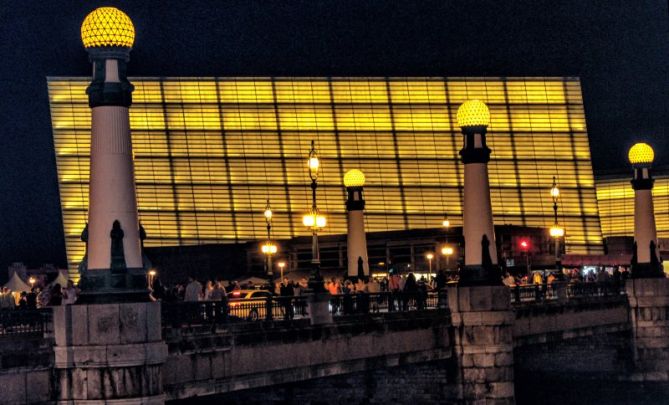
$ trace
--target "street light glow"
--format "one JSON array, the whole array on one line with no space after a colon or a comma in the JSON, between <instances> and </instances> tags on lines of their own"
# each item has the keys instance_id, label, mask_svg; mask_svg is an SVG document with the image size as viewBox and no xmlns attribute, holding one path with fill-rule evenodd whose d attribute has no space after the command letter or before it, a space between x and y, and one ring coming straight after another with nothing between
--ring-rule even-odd
<instances>
[{"instance_id":1,"label":"street light glow","mask_svg":"<svg viewBox=\"0 0 669 405\"><path fill-rule=\"evenodd\" d=\"M319 229L325 227L327 223L326 217L317 213L312 212L303 216L303 225L310 228L314 229Z\"/></svg>"},{"instance_id":2,"label":"street light glow","mask_svg":"<svg viewBox=\"0 0 669 405\"><path fill-rule=\"evenodd\" d=\"M550 229L550 236L554 238L558 238L563 237L565 232L564 228L563 228L558 225L553 225Z\"/></svg>"},{"instance_id":3,"label":"street light glow","mask_svg":"<svg viewBox=\"0 0 669 405\"><path fill-rule=\"evenodd\" d=\"M426 257L428 260L432 260L434 257L435 256L431 253L427 253L426 256Z\"/></svg>"},{"instance_id":4,"label":"street light glow","mask_svg":"<svg viewBox=\"0 0 669 405\"><path fill-rule=\"evenodd\" d=\"M270 241L266 241L261 247L261 250L263 254L270 255L276 254L278 250L277 245Z\"/></svg>"},{"instance_id":5,"label":"street light glow","mask_svg":"<svg viewBox=\"0 0 669 405\"><path fill-rule=\"evenodd\" d=\"M453 254L454 253L454 249L452 247L448 246L444 246L441 250L442 255L449 256Z\"/></svg>"}]
</instances>

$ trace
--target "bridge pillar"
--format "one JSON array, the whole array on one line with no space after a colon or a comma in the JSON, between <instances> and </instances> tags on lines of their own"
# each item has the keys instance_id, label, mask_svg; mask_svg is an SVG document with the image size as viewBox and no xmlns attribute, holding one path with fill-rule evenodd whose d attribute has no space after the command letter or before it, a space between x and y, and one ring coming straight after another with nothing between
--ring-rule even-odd
<instances>
[{"instance_id":1,"label":"bridge pillar","mask_svg":"<svg viewBox=\"0 0 669 405\"><path fill-rule=\"evenodd\" d=\"M164 404L161 368L167 357L167 347L162 339L160 303L156 302L74 305L54 307L55 360L56 402L65 404L97 402L127 404Z\"/></svg>"},{"instance_id":2,"label":"bridge pillar","mask_svg":"<svg viewBox=\"0 0 669 405\"><path fill-rule=\"evenodd\" d=\"M510 297L508 288L501 286L480 286L478 287L451 287L448 292L448 296L454 330L455 352L459 370L458 375L459 397L465 404L477 403L515 404L513 364L513 331L514 315L510 306Z\"/></svg>"},{"instance_id":3,"label":"bridge pillar","mask_svg":"<svg viewBox=\"0 0 669 405\"><path fill-rule=\"evenodd\" d=\"M626 284L626 289L630 307L630 316L632 323L635 372L632 378L647 381L669 381L669 279L640 278L628 280Z\"/></svg>"}]
</instances>

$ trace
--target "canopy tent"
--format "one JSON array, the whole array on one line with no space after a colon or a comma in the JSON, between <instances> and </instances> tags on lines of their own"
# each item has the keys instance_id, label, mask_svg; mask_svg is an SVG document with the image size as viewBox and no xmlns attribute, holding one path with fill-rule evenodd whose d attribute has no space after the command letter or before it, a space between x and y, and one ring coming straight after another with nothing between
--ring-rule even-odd
<instances>
[{"instance_id":1,"label":"canopy tent","mask_svg":"<svg viewBox=\"0 0 669 405\"><path fill-rule=\"evenodd\" d=\"M21 279L15 271L10 279L3 287L7 287L10 291L15 292L21 292L25 291L28 292L32 289L28 284Z\"/></svg>"},{"instance_id":2,"label":"canopy tent","mask_svg":"<svg viewBox=\"0 0 669 405\"><path fill-rule=\"evenodd\" d=\"M64 271L59 271L57 277L48 285L50 286L54 286L55 284L59 284L62 288L66 287L69 279L67 275Z\"/></svg>"}]
</instances>

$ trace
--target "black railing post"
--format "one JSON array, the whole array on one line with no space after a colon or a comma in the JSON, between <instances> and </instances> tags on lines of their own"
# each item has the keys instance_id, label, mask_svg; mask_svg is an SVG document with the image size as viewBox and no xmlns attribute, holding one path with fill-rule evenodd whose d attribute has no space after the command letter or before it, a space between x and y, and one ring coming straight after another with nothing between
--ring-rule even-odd
<instances>
[{"instance_id":1,"label":"black railing post","mask_svg":"<svg viewBox=\"0 0 669 405\"><path fill-rule=\"evenodd\" d=\"M271 296L266 298L266 314L265 318L268 322L273 320L273 297Z\"/></svg>"}]
</instances>

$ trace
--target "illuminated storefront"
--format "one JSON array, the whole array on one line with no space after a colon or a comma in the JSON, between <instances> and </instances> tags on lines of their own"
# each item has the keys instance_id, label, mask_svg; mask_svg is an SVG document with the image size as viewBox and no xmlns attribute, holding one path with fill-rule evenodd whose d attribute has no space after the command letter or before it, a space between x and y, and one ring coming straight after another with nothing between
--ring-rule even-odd
<instances>
[{"instance_id":1,"label":"illuminated storefront","mask_svg":"<svg viewBox=\"0 0 669 405\"><path fill-rule=\"evenodd\" d=\"M261 239L266 237L264 210L269 197L273 211L272 236L280 240L308 234L300 219L310 206L310 191L305 159L313 138L322 160L322 175L319 179L319 208L329 216L324 234L346 233L345 190L341 181L345 172L356 167L365 173L366 231L371 232L439 227L446 213L453 226L461 226L463 171L458 153L462 141L455 114L460 103L475 97L487 103L491 112L488 143L493 150L489 170L494 223L548 228L553 222L552 203L549 192L554 174L560 186L560 223L566 227L566 253L602 253L602 240L579 79L566 78L130 78L135 87L130 114L140 218L148 236L145 246L185 245ZM90 113L85 92L88 80L81 78L47 78L68 260L72 271L85 254L80 235L85 223L88 192Z\"/></svg>"}]
</instances>

